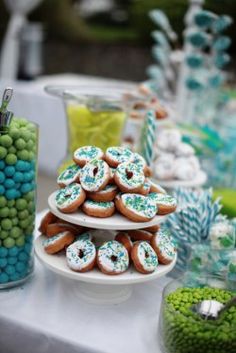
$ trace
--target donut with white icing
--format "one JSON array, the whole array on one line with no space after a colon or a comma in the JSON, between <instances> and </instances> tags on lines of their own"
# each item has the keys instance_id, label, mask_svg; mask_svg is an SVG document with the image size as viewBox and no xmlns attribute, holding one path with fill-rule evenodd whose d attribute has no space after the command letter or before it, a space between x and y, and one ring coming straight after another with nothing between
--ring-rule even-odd
<instances>
[{"instance_id":1,"label":"donut with white icing","mask_svg":"<svg viewBox=\"0 0 236 353\"><path fill-rule=\"evenodd\" d=\"M144 229L145 230L129 230L128 233L132 240L135 241L146 241L150 242L153 236L154 235L150 232Z\"/></svg>"},{"instance_id":2,"label":"donut with white icing","mask_svg":"<svg viewBox=\"0 0 236 353\"><path fill-rule=\"evenodd\" d=\"M87 240L91 241L93 240L93 236L91 232L89 231L85 232L81 234L77 235L76 234L75 241L80 240Z\"/></svg>"},{"instance_id":3,"label":"donut with white icing","mask_svg":"<svg viewBox=\"0 0 236 353\"><path fill-rule=\"evenodd\" d=\"M156 269L158 265L158 260L157 256L155 252L148 242L144 241L139 241L141 242L136 242L133 247L131 253L131 257L133 261L133 263L137 271L144 274L148 274L154 272Z\"/></svg>"},{"instance_id":4,"label":"donut with white icing","mask_svg":"<svg viewBox=\"0 0 236 353\"><path fill-rule=\"evenodd\" d=\"M105 218L109 217L113 215L115 211L115 207L114 202L110 201L111 202L98 202L91 200L86 200L82 206L82 209L84 213L92 217Z\"/></svg>"},{"instance_id":5,"label":"donut with white icing","mask_svg":"<svg viewBox=\"0 0 236 353\"><path fill-rule=\"evenodd\" d=\"M57 191L55 198L55 203L57 207L61 212L66 213L71 213L77 210L84 201L86 199L86 195L80 184L74 183L73 183Z\"/></svg>"},{"instance_id":6,"label":"donut with white icing","mask_svg":"<svg viewBox=\"0 0 236 353\"><path fill-rule=\"evenodd\" d=\"M105 155L105 159L111 168L112 167L116 168L120 163L128 162L132 162L133 158L133 154L131 150L127 148L123 147L109 147L106 151Z\"/></svg>"},{"instance_id":7,"label":"donut with white icing","mask_svg":"<svg viewBox=\"0 0 236 353\"><path fill-rule=\"evenodd\" d=\"M117 241L124 245L124 246L130 255L133 245L133 244L130 237L128 233L124 232L120 232L116 234L115 239Z\"/></svg>"},{"instance_id":8,"label":"donut with white icing","mask_svg":"<svg viewBox=\"0 0 236 353\"><path fill-rule=\"evenodd\" d=\"M126 217L131 220L135 222L147 222L154 218L157 212L157 209L156 202L147 196L136 194L126 193L128 194L118 194L115 199L115 204L118 211Z\"/></svg>"},{"instance_id":9,"label":"donut with white icing","mask_svg":"<svg viewBox=\"0 0 236 353\"><path fill-rule=\"evenodd\" d=\"M182 158L177 158L174 163L174 178L180 180L192 180L196 177L197 171L193 164L189 163L189 158L180 157Z\"/></svg>"},{"instance_id":10,"label":"donut with white icing","mask_svg":"<svg viewBox=\"0 0 236 353\"><path fill-rule=\"evenodd\" d=\"M190 145L186 143L182 142L180 142L176 147L175 151L174 151L176 156L179 157L186 157L193 156L195 153L194 148Z\"/></svg>"},{"instance_id":11,"label":"donut with white icing","mask_svg":"<svg viewBox=\"0 0 236 353\"><path fill-rule=\"evenodd\" d=\"M97 256L97 264L100 270L104 273L110 275L118 275L124 272L128 269L129 263L129 257L128 252L124 246L122 244L115 240L111 240L111 241L106 242L98 249Z\"/></svg>"},{"instance_id":12,"label":"donut with white icing","mask_svg":"<svg viewBox=\"0 0 236 353\"><path fill-rule=\"evenodd\" d=\"M116 184L122 192L125 192L138 193L142 187L145 181L145 178L143 170L141 169L139 165L132 163L128 162L130 163L122 163L117 167L114 178Z\"/></svg>"},{"instance_id":13,"label":"donut with white icing","mask_svg":"<svg viewBox=\"0 0 236 353\"><path fill-rule=\"evenodd\" d=\"M150 193L147 197L153 201L156 205L157 207L157 214L159 215L163 215L171 213L175 211L177 207L177 202L175 198L170 195L166 194L156 193Z\"/></svg>"},{"instance_id":14,"label":"donut with white icing","mask_svg":"<svg viewBox=\"0 0 236 353\"><path fill-rule=\"evenodd\" d=\"M104 189L96 192L89 192L87 193L87 197L92 200L98 202L106 202L113 201L118 192L118 188L116 185L112 184L108 184Z\"/></svg>"},{"instance_id":15,"label":"donut with white icing","mask_svg":"<svg viewBox=\"0 0 236 353\"><path fill-rule=\"evenodd\" d=\"M82 167L88 162L94 159L102 159L104 158L104 154L103 152L100 148L93 146L84 146L79 148L74 152L73 159L75 163Z\"/></svg>"},{"instance_id":16,"label":"donut with white icing","mask_svg":"<svg viewBox=\"0 0 236 353\"><path fill-rule=\"evenodd\" d=\"M80 182L83 189L89 192L95 192L103 189L108 184L110 177L110 169L108 165L105 161L97 159L94 159L89 162L81 169L80 176Z\"/></svg>"},{"instance_id":17,"label":"donut with white icing","mask_svg":"<svg viewBox=\"0 0 236 353\"><path fill-rule=\"evenodd\" d=\"M80 234L83 230L84 228L81 226L72 224L63 220L58 219L55 223L48 224L45 235L48 237L51 237L57 234L65 231L69 231L75 235L76 235Z\"/></svg>"},{"instance_id":18,"label":"donut with white icing","mask_svg":"<svg viewBox=\"0 0 236 353\"><path fill-rule=\"evenodd\" d=\"M86 272L92 270L95 264L96 260L96 250L95 246L90 240L86 239L81 239L76 241L69 246L66 251L66 255L67 263L70 269L77 272Z\"/></svg>"},{"instance_id":19,"label":"donut with white icing","mask_svg":"<svg viewBox=\"0 0 236 353\"><path fill-rule=\"evenodd\" d=\"M159 261L162 264L166 265L170 263L174 260L176 254L176 250L168 234L163 234L163 232L162 231L159 235L158 233L154 235L153 236L150 243L152 247L156 253Z\"/></svg>"},{"instance_id":20,"label":"donut with white icing","mask_svg":"<svg viewBox=\"0 0 236 353\"><path fill-rule=\"evenodd\" d=\"M152 172L151 173L151 169L147 164L146 160L138 153L133 153L133 159L132 163L139 165L143 170L144 171L144 175L147 177L151 176Z\"/></svg>"},{"instance_id":21,"label":"donut with white icing","mask_svg":"<svg viewBox=\"0 0 236 353\"><path fill-rule=\"evenodd\" d=\"M54 237L47 238L47 239L43 241L43 245L44 249L48 254L52 254L57 253L62 250L73 242L75 237L71 232L67 231L65 231L53 236Z\"/></svg>"},{"instance_id":22,"label":"donut with white icing","mask_svg":"<svg viewBox=\"0 0 236 353\"><path fill-rule=\"evenodd\" d=\"M174 152L176 148L176 146L180 144L181 142L182 137L180 131L177 129L162 129L158 135L157 140L157 145L160 149L171 152Z\"/></svg>"},{"instance_id":23,"label":"donut with white icing","mask_svg":"<svg viewBox=\"0 0 236 353\"><path fill-rule=\"evenodd\" d=\"M58 218L54 214L49 211L48 211L44 217L42 219L40 225L38 229L42 234L46 235L48 225L57 221Z\"/></svg>"},{"instance_id":24,"label":"donut with white icing","mask_svg":"<svg viewBox=\"0 0 236 353\"><path fill-rule=\"evenodd\" d=\"M79 182L79 179L81 167L79 165L75 164L73 165L71 165L64 170L58 177L57 180L57 182L60 187L64 187L70 184L75 182Z\"/></svg>"}]
</instances>

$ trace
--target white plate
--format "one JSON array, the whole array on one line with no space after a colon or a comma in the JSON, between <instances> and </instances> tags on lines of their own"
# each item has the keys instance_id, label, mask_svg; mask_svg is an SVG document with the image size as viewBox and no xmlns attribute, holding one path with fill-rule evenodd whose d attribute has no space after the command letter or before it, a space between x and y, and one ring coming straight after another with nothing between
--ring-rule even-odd
<instances>
[{"instance_id":1,"label":"white plate","mask_svg":"<svg viewBox=\"0 0 236 353\"><path fill-rule=\"evenodd\" d=\"M44 250L42 243L46 238L41 235L35 241L35 252L38 258L47 268L56 273L62 276L75 280L84 282L97 284L116 285L122 285L140 283L149 281L159 277L163 276L172 270L176 262L176 258L170 265L158 265L156 271L150 274L145 275L137 272L132 265L125 273L116 276L112 276L106 275L101 272L96 268L91 271L85 273L81 273L75 272L69 269L66 262L66 258L64 253L62 253L51 255L47 254Z\"/></svg>"},{"instance_id":2,"label":"white plate","mask_svg":"<svg viewBox=\"0 0 236 353\"><path fill-rule=\"evenodd\" d=\"M187 180L166 180L152 179L154 180L160 185L163 187L169 188L184 187L188 188L195 187L199 187L203 185L204 185L207 180L207 176L205 172L201 171L196 175L195 179L186 181Z\"/></svg>"},{"instance_id":3,"label":"white plate","mask_svg":"<svg viewBox=\"0 0 236 353\"><path fill-rule=\"evenodd\" d=\"M134 222L117 213L112 216L107 218L103 218L91 217L85 214L80 210L76 212L70 214L66 214L59 211L56 206L55 201L55 197L56 191L49 196L48 200L48 204L50 209L53 214L62 219L71 223L76 224L90 228L100 229L119 230L124 230L141 229L149 227L155 225L159 224L165 220L167 216L155 216L151 221L147 222Z\"/></svg>"}]
</instances>

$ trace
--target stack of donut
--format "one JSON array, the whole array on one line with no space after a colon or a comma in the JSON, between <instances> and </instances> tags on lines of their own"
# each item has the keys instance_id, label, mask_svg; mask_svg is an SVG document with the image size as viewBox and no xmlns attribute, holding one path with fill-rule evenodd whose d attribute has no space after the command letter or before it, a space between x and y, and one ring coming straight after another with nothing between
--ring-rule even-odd
<instances>
[{"instance_id":1,"label":"stack of donut","mask_svg":"<svg viewBox=\"0 0 236 353\"><path fill-rule=\"evenodd\" d=\"M156 214L162 215L174 212L177 206L176 201L172 196L166 194L165 190L158 185L154 184L148 177L150 176L150 170L143 157L127 148L121 147L109 147L105 153L99 148L94 146L85 146L75 150L73 158L75 164L71 165L59 175L57 181L60 188L57 192L55 198L55 202L58 209L64 213L70 213L74 212L80 208L86 214L93 217L99 217L104 218L112 216L116 210L129 219L135 222L147 222L154 218Z\"/></svg>"},{"instance_id":2,"label":"stack of donut","mask_svg":"<svg viewBox=\"0 0 236 353\"><path fill-rule=\"evenodd\" d=\"M168 233L157 226L148 228L144 230L137 230L118 232L115 236L114 240L107 241L98 246L95 239L96 231L82 228L63 221L54 216L51 212L48 212L42 220L39 229L47 238L43 243L45 251L49 254L56 254L61 251L66 251L66 258L69 268L74 271L82 273L92 270L96 266L103 273L109 275L118 275L125 272L129 267L130 263L132 262L136 270L143 274L148 274L154 272L159 264L167 265L171 263L175 256L176 250Z\"/></svg>"}]
</instances>

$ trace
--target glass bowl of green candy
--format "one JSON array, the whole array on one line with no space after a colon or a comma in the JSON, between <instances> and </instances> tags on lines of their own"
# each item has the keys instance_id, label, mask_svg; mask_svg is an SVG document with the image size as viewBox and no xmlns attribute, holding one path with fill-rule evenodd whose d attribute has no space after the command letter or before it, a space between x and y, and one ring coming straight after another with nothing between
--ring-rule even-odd
<instances>
[{"instance_id":1,"label":"glass bowl of green candy","mask_svg":"<svg viewBox=\"0 0 236 353\"><path fill-rule=\"evenodd\" d=\"M230 308L227 312L223 313L218 320L205 320L191 310L192 306L204 300L216 300L224 304L236 294L228 288L226 282L219 277L207 276L209 277L199 277L192 282L184 276L169 283L165 288L163 292L162 304L159 323L159 339L162 352L167 353L236 353L236 306Z\"/></svg>"}]
</instances>

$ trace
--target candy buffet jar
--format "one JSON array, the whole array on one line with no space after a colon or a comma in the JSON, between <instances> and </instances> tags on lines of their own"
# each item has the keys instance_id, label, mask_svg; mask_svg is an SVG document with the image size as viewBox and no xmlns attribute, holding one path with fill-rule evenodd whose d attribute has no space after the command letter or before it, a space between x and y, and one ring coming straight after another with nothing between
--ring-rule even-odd
<instances>
[{"instance_id":1,"label":"candy buffet jar","mask_svg":"<svg viewBox=\"0 0 236 353\"><path fill-rule=\"evenodd\" d=\"M85 145L94 145L101 148L104 152L110 146L116 146L120 145L128 111L128 103L122 98L123 92L114 88L94 87L89 87L51 86L47 86L45 89L48 93L62 98L64 103L67 120L68 131L67 154L66 158L60 166L59 171L63 170L72 163L72 159L73 153L76 149Z\"/></svg>"},{"instance_id":2,"label":"candy buffet jar","mask_svg":"<svg viewBox=\"0 0 236 353\"><path fill-rule=\"evenodd\" d=\"M38 127L25 119L13 118L10 125L4 132L0 130L0 289L9 288L21 284L29 278L33 270L33 251L32 247L34 230L35 218L37 161L38 135Z\"/></svg>"},{"instance_id":3,"label":"candy buffet jar","mask_svg":"<svg viewBox=\"0 0 236 353\"><path fill-rule=\"evenodd\" d=\"M231 353L236 352L236 307L231 307L227 312L223 313L219 320L215 321L206 321L191 311L190 307L195 304L205 299L209 300L213 299L223 303L230 299L235 293L228 289L225 281L219 277L208 276L204 278L199 278L191 283L189 277L187 282L185 277L173 281L166 286L163 292L162 303L159 324L159 339L161 346L162 352L167 353L194 353L198 352L205 353Z\"/></svg>"}]
</instances>

